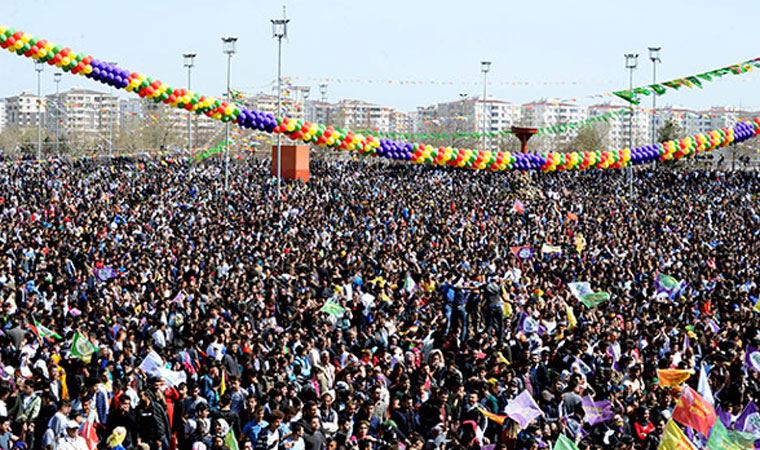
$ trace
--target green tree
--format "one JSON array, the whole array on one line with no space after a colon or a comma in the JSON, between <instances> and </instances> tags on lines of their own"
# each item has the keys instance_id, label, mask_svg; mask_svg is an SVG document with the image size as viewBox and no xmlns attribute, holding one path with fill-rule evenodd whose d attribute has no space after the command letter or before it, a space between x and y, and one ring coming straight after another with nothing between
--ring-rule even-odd
<instances>
[{"instance_id":1,"label":"green tree","mask_svg":"<svg viewBox=\"0 0 760 450\"><path fill-rule=\"evenodd\" d=\"M657 131L657 142L663 142L678 139L682 133L681 127L671 118L666 121L661 128Z\"/></svg>"},{"instance_id":2,"label":"green tree","mask_svg":"<svg viewBox=\"0 0 760 450\"><path fill-rule=\"evenodd\" d=\"M594 151L605 150L607 147L607 143L606 134L601 127L593 126L587 126L580 128L577 134L564 149L566 151Z\"/></svg>"}]
</instances>

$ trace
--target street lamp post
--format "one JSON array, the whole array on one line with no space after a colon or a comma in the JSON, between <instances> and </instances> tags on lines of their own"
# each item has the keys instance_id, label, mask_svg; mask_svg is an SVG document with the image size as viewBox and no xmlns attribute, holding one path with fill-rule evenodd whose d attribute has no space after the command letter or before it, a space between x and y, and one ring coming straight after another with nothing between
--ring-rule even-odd
<instances>
[{"instance_id":1,"label":"street lamp post","mask_svg":"<svg viewBox=\"0 0 760 450\"><path fill-rule=\"evenodd\" d=\"M657 63L661 63L660 54L661 47L649 47L649 57L652 62L653 66L653 84L656 84L656 69ZM652 97L652 101L651 134L651 143L655 145L656 139L656 103L657 93L655 92Z\"/></svg>"},{"instance_id":2,"label":"street lamp post","mask_svg":"<svg viewBox=\"0 0 760 450\"><path fill-rule=\"evenodd\" d=\"M228 37L222 38L223 44L223 52L228 56L227 71L227 103L231 103L230 80L231 59L236 50L236 45L237 37ZM230 124L228 120L225 129L225 157L224 164L225 174L224 185L225 191L228 191L229 181L229 142Z\"/></svg>"},{"instance_id":3,"label":"street lamp post","mask_svg":"<svg viewBox=\"0 0 760 450\"><path fill-rule=\"evenodd\" d=\"M56 104L55 108L56 108L55 114L56 122L55 130L56 134L56 144L55 142L56 155L60 155L59 145L60 143L60 126L62 109L61 107L59 86L62 76L62 72L56 72L54 75L54 81L56 85L56 95L55 100Z\"/></svg>"},{"instance_id":4,"label":"street lamp post","mask_svg":"<svg viewBox=\"0 0 760 450\"><path fill-rule=\"evenodd\" d=\"M625 55L625 66L629 71L629 82L630 90L633 90L633 73L637 66L638 54L632 54L630 53ZM630 150L633 146L633 118L634 112L633 105L631 103L628 120L628 147ZM632 195L632 167L630 167L628 171L628 185L629 194Z\"/></svg>"},{"instance_id":5,"label":"street lamp post","mask_svg":"<svg viewBox=\"0 0 760 450\"><path fill-rule=\"evenodd\" d=\"M113 127L115 119L115 110L111 109L109 112L109 158L113 159ZM106 63L115 67L119 63L113 62ZM110 93L113 94L115 90L109 89ZM116 102L116 108L118 108L118 99ZM101 107L101 113L104 108Z\"/></svg>"},{"instance_id":6,"label":"street lamp post","mask_svg":"<svg viewBox=\"0 0 760 450\"><path fill-rule=\"evenodd\" d=\"M37 160L41 160L42 148L42 109L41 86L41 74L45 65L42 62L38 61L35 64L35 69L37 73L37 127L38 131L37 154Z\"/></svg>"},{"instance_id":7,"label":"street lamp post","mask_svg":"<svg viewBox=\"0 0 760 450\"><path fill-rule=\"evenodd\" d=\"M490 70L491 62L489 61L481 61L481 70L483 73L483 110L482 129L483 137L482 144L483 150L486 150L488 145L488 138L486 130L486 116L487 94L487 75Z\"/></svg>"},{"instance_id":8,"label":"street lamp post","mask_svg":"<svg viewBox=\"0 0 760 450\"><path fill-rule=\"evenodd\" d=\"M279 117L281 113L281 57L282 40L287 37L287 26L290 20L286 18L285 8L283 5L283 15L282 19L271 19L273 38L278 39L278 55L277 78L277 111L276 115ZM281 177L281 133L277 133L277 175L278 197L280 193Z\"/></svg>"},{"instance_id":9,"label":"street lamp post","mask_svg":"<svg viewBox=\"0 0 760 450\"><path fill-rule=\"evenodd\" d=\"M194 59L196 56L196 54L189 53L187 54L183 54L184 62L184 67L187 68L187 89L190 90L191 88L191 70L194 65ZM188 113L187 120L187 147L188 153L192 152L192 142L191 119L191 115L192 114Z\"/></svg>"}]
</instances>

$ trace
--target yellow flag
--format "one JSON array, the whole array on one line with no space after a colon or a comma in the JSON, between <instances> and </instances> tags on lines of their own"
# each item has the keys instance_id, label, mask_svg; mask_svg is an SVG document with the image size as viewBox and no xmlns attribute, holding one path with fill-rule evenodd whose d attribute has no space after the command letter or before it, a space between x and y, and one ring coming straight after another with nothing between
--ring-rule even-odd
<instances>
[{"instance_id":1,"label":"yellow flag","mask_svg":"<svg viewBox=\"0 0 760 450\"><path fill-rule=\"evenodd\" d=\"M671 369L658 369L657 372L660 387L675 387L680 385L688 379L694 372L693 370Z\"/></svg>"},{"instance_id":2,"label":"yellow flag","mask_svg":"<svg viewBox=\"0 0 760 450\"><path fill-rule=\"evenodd\" d=\"M573 329L577 327L577 319L574 313L572 306L568 305L566 305L566 311L568 323L568 329L572 330Z\"/></svg>"},{"instance_id":3,"label":"yellow flag","mask_svg":"<svg viewBox=\"0 0 760 450\"><path fill-rule=\"evenodd\" d=\"M658 449L659 450L696 450L696 448L689 440L675 422L671 419L667 423L664 429Z\"/></svg>"},{"instance_id":4,"label":"yellow flag","mask_svg":"<svg viewBox=\"0 0 760 450\"><path fill-rule=\"evenodd\" d=\"M226 377L225 372L226 371L222 370L220 388L220 396L222 396L225 394L226 390Z\"/></svg>"},{"instance_id":5,"label":"yellow flag","mask_svg":"<svg viewBox=\"0 0 760 450\"><path fill-rule=\"evenodd\" d=\"M760 313L760 299L759 298L755 305L752 311Z\"/></svg>"},{"instance_id":6,"label":"yellow flag","mask_svg":"<svg viewBox=\"0 0 760 450\"><path fill-rule=\"evenodd\" d=\"M581 254L585 248L586 244L586 241L582 233L578 233L576 236L574 241L576 250L578 254Z\"/></svg>"}]
</instances>

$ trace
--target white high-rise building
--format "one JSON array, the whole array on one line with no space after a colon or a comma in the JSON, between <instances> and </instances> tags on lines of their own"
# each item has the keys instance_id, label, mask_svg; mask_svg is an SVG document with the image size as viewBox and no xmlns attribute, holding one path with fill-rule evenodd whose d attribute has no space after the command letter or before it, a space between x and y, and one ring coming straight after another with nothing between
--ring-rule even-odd
<instances>
[{"instance_id":1,"label":"white high-rise building","mask_svg":"<svg viewBox=\"0 0 760 450\"><path fill-rule=\"evenodd\" d=\"M62 134L76 135L78 138L94 142L107 141L112 130L117 133L119 125L119 101L117 95L86 89L75 88L57 95L51 95L47 97L48 105L48 122L50 131L54 130L57 122Z\"/></svg>"},{"instance_id":2,"label":"white high-rise building","mask_svg":"<svg viewBox=\"0 0 760 450\"><path fill-rule=\"evenodd\" d=\"M36 96L29 93L24 92L17 96L6 98L6 118L8 126L29 127L36 127L39 120L44 126L46 107L44 99L40 99Z\"/></svg>"},{"instance_id":3,"label":"white high-rise building","mask_svg":"<svg viewBox=\"0 0 760 450\"><path fill-rule=\"evenodd\" d=\"M6 126L7 122L7 114L6 108L7 104L5 100L4 99L0 99L0 131L1 133Z\"/></svg>"}]
</instances>

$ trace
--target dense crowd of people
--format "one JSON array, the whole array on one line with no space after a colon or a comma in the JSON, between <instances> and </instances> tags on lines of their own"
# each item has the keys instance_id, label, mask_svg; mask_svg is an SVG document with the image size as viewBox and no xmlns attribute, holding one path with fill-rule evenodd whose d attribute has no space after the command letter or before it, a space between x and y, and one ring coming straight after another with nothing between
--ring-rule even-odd
<instances>
[{"instance_id":1,"label":"dense crowd of people","mask_svg":"<svg viewBox=\"0 0 760 450\"><path fill-rule=\"evenodd\" d=\"M634 171L631 184L623 171L541 174L500 174L351 160L313 160L311 181L278 186L269 176L266 161L245 160L232 163L228 190L217 160L192 163L183 159L66 160L41 164L4 161L0 167L0 326L0 450L20 449L367 450L549 449L561 433L586 449L656 449L679 392L658 385L657 368L694 369L686 384L697 389L697 373L704 371L716 405L731 425L749 401L760 402L760 374L744 364L747 348L760 345L760 313L753 311L759 293L760 223L758 173L681 170L660 165ZM505 412L520 395L529 395L542 413L524 425ZM587 282L610 299L587 308L566 286L571 282ZM587 399L610 402L609 418L591 424L584 408ZM661 295L656 282L663 273L686 283L677 296Z\"/></svg>"}]
</instances>

